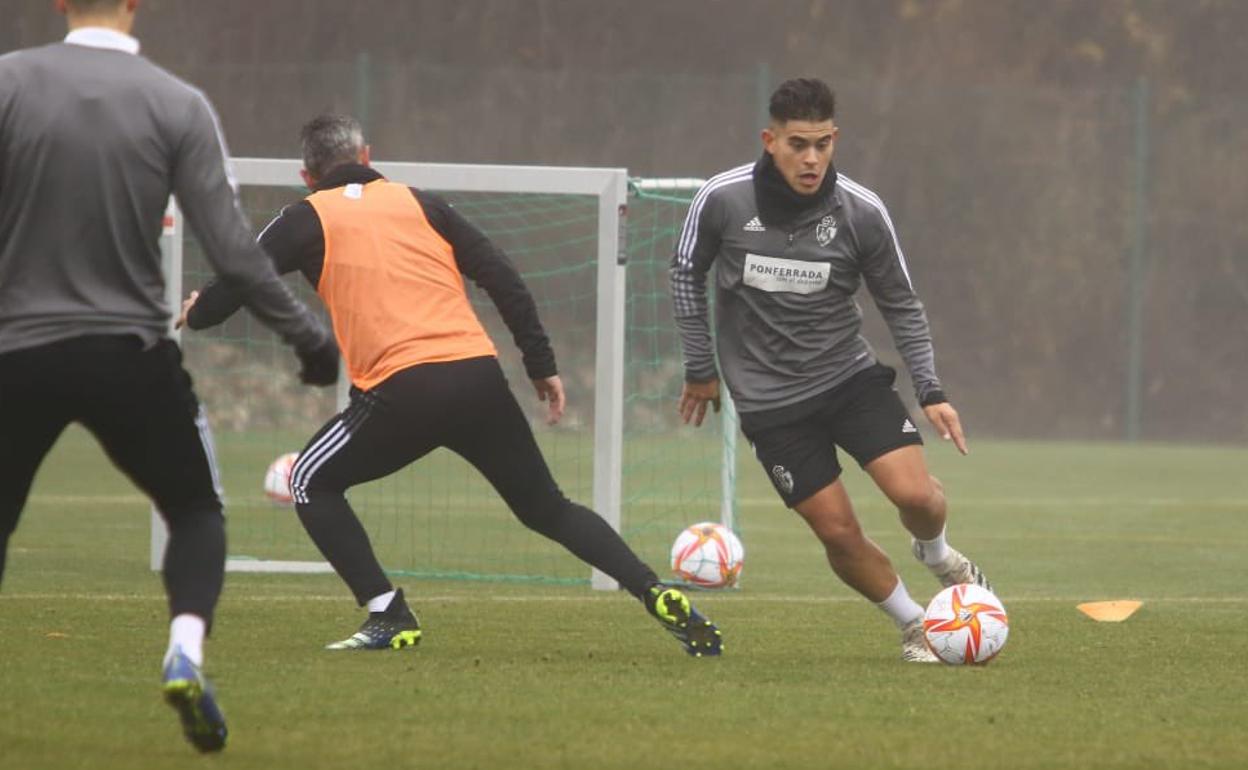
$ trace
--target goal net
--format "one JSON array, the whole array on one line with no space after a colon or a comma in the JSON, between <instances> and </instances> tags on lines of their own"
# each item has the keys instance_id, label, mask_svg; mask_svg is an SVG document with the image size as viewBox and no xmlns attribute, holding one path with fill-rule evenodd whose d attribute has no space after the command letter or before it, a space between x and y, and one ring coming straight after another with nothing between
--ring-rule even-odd
<instances>
[{"instance_id":1,"label":"goal net","mask_svg":"<svg viewBox=\"0 0 1248 770\"><path fill-rule=\"evenodd\" d=\"M472 304L499 349L501 363L559 484L570 498L586 504L612 524L660 575L666 574L667 549L682 528L704 519L734 523L735 426L731 415L698 429L680 425L676 406L684 373L667 290L668 263L697 180L628 181L625 170L440 164L375 163L389 179L440 193L510 255L533 293L554 348L570 404L560 425L548 427L511 337L488 298L469 283ZM267 466L281 454L299 451L315 430L346 404L347 382L332 390L301 386L294 355L244 310L216 328L181 334L185 359L213 431L228 521L230 571L329 571L291 508L266 497L263 482ZM347 494L385 568L398 576L581 583L609 589L615 584L515 520L487 482L456 454L439 450L392 476L351 489ZM296 160L234 159L243 205L257 232L286 204L304 197ZM213 277L199 245L172 204L164 241L171 306ZM160 519L153 513L151 564L158 569L166 537ZM319 311L320 301L301 275L286 277L297 295Z\"/></svg>"}]
</instances>

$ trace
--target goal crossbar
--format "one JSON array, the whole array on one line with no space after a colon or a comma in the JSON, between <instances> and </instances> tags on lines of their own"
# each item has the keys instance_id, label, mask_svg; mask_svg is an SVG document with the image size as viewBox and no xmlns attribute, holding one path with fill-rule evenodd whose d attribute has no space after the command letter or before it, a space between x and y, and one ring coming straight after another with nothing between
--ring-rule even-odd
<instances>
[{"instance_id":1,"label":"goal crossbar","mask_svg":"<svg viewBox=\"0 0 1248 770\"><path fill-rule=\"evenodd\" d=\"M704 182L696 178L630 180L625 169L600 168L393 162L379 161L371 165L392 181L443 192L593 196L596 201L595 272L594 395L592 486L593 508L617 531L621 530L624 481L626 322L626 228L629 194L639 199L661 200L683 212L681 207ZM294 159L235 158L230 162L233 180L237 186L300 187L301 161ZM161 245L167 282L167 300L171 308L178 308L189 287L183 285L184 218L171 198ZM720 471L720 521L735 529L736 417L729 399L725 399L722 429L722 465ZM333 572L328 562L229 557L225 568L234 572L305 573ZM154 509L152 513L150 565L159 571L168 537L163 521ZM589 583L596 589L614 589L618 585L605 574L592 570ZM347 405L350 383L343 372L335 399L340 410Z\"/></svg>"},{"instance_id":2,"label":"goal crossbar","mask_svg":"<svg viewBox=\"0 0 1248 770\"><path fill-rule=\"evenodd\" d=\"M597 197L597 296L595 348L595 437L593 453L593 507L617 532L620 528L623 418L623 384L626 256L624 239L628 189L627 170L618 168L476 165L379 161L371 165L393 181L427 189L467 192L531 193L582 195ZM233 158L230 166L235 185L288 186L298 184L303 163L296 159ZM185 224L175 201L171 200L161 243L167 286L166 300L170 308L178 308L185 293L182 283L182 244ZM327 563L239 559L227 559L227 571L318 572L332 571ZM168 531L158 513L153 509L150 560L152 569L161 569ZM616 581L593 569L591 583L595 589L616 589ZM338 396L339 409L346 406L349 385L341 375ZM171 329L170 334L176 338L179 331Z\"/></svg>"}]
</instances>

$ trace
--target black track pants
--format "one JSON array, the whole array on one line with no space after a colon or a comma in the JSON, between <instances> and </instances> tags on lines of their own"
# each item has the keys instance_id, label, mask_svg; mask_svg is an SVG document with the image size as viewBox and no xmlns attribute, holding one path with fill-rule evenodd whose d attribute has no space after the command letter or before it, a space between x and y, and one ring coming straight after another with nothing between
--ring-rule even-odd
<instances>
[{"instance_id":1,"label":"black track pants","mask_svg":"<svg viewBox=\"0 0 1248 770\"><path fill-rule=\"evenodd\" d=\"M348 585L360 604L393 588L373 552L367 535L345 497L347 488L389 475L441 446L458 453L482 473L524 525L563 545L576 556L614 578L637 597L656 576L598 514L567 499L556 484L496 359L487 357L452 362L426 364L402 370L368 392L353 391L350 405L320 430L302 451L292 473L292 487L300 520L323 554Z\"/></svg>"},{"instance_id":2,"label":"black track pants","mask_svg":"<svg viewBox=\"0 0 1248 770\"><path fill-rule=\"evenodd\" d=\"M99 441L112 461L154 502L168 525L170 535L162 571L172 615L194 613L209 623L222 588L225 556L225 532L210 435L176 344L167 339L144 351L137 336L86 336L0 355L0 575L2 579L8 541L18 522L36 472L63 429L71 422L82 423Z\"/></svg>"}]
</instances>

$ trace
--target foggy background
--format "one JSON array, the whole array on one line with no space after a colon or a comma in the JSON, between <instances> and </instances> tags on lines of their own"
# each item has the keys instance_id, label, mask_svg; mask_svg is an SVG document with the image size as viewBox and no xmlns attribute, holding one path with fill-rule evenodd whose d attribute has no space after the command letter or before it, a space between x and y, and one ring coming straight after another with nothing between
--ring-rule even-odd
<instances>
[{"instance_id":1,"label":"foggy background","mask_svg":"<svg viewBox=\"0 0 1248 770\"><path fill-rule=\"evenodd\" d=\"M757 157L767 95L782 79L806 75L824 77L838 93L836 168L878 192L888 206L933 326L939 373L971 436L1248 442L1248 153L1248 3L1231 0L636 0L626 3L591 0L390 0L145 0L135 32L149 58L204 89L217 106L235 156L295 157L301 122L323 109L353 112L364 121L378 160L624 166L633 176L707 176ZM61 39L65 25L48 0L3 0L0 52ZM871 308L868 336L889 362L898 359Z\"/></svg>"}]
</instances>

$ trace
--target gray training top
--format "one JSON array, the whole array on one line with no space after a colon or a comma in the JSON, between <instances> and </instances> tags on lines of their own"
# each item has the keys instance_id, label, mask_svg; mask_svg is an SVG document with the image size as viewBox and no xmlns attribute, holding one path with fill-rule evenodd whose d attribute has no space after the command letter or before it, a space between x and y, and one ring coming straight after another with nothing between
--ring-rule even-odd
<instances>
[{"instance_id":1,"label":"gray training top","mask_svg":"<svg viewBox=\"0 0 1248 770\"><path fill-rule=\"evenodd\" d=\"M853 296L863 279L887 323L921 400L940 391L927 319L911 282L906 263L886 209L878 196L840 173L828 201L811 209L785 230L767 227L759 219L753 163L723 172L709 180L693 199L672 263L671 282L675 313L683 345L687 380L702 383L717 377L707 317L706 274L716 264L716 346L723 377L740 412L755 412L795 404L826 391L876 362L874 351L860 333L862 313Z\"/></svg>"},{"instance_id":2,"label":"gray training top","mask_svg":"<svg viewBox=\"0 0 1248 770\"><path fill-rule=\"evenodd\" d=\"M203 94L138 55L138 41L116 31L81 27L61 42L0 56L0 353L90 334L136 334L149 346L168 332L170 311L166 304L159 241L166 204L173 191L215 270L231 285L246 291L251 312L298 349L311 349L327 340L325 329L287 289L257 245L238 204L236 189L226 165L227 152L215 113Z\"/></svg>"}]
</instances>

